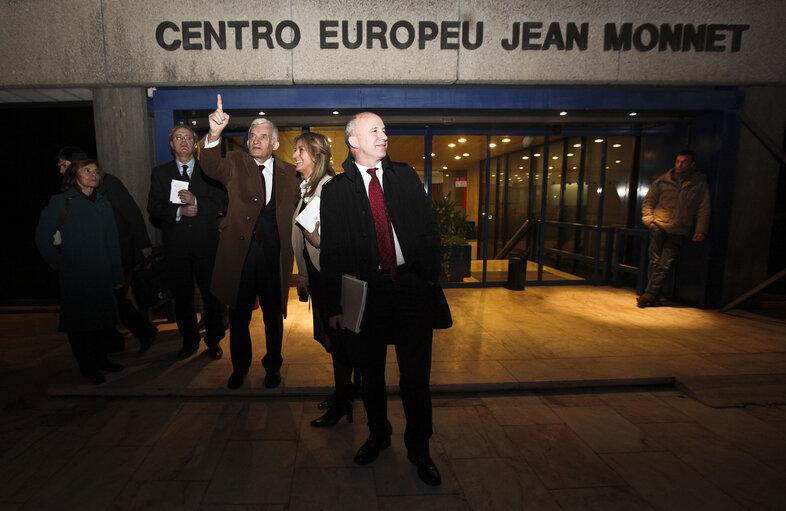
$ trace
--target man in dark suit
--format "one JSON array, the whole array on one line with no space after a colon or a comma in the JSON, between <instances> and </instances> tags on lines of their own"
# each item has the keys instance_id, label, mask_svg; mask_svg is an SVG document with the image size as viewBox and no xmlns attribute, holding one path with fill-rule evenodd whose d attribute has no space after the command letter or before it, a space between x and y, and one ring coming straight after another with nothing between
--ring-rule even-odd
<instances>
[{"instance_id":1,"label":"man in dark suit","mask_svg":"<svg viewBox=\"0 0 786 511\"><path fill-rule=\"evenodd\" d=\"M160 222L163 233L164 254L172 293L175 301L175 311L178 329L184 341L177 359L185 359L197 352L201 340L195 309L194 286L195 280L201 292L204 307L203 316L206 332L205 343L212 358L219 359L223 353L219 343L225 334L222 318L222 305L210 291L210 285L218 240L217 215L227 208L227 197L219 184L204 175L194 155L196 138L192 129L187 126L174 126L169 134L170 144L175 160L153 168L147 209L152 219ZM178 189L176 202L172 202L171 193L172 188Z\"/></svg>"},{"instance_id":2,"label":"man in dark suit","mask_svg":"<svg viewBox=\"0 0 786 511\"><path fill-rule=\"evenodd\" d=\"M227 384L230 389L240 388L251 364L252 348L249 327L255 300L259 300L265 328L266 354L262 360L266 373L264 383L267 388L276 388L281 382L283 319L286 315L289 284L293 266L293 251L291 243L292 218L300 196L299 181L294 166L273 157L273 151L279 147L278 131L273 123L263 118L255 119L248 130L247 153L237 151L229 152L221 158L220 135L229 123L229 115L222 110L221 95L217 97L217 108L209 117L209 133L200 143L200 161L206 173L224 184L229 196L229 209L223 225L212 282L212 291L229 306L230 346L233 370Z\"/></svg>"},{"instance_id":3,"label":"man in dark suit","mask_svg":"<svg viewBox=\"0 0 786 511\"><path fill-rule=\"evenodd\" d=\"M400 382L402 401L407 423L404 437L409 460L416 465L419 477L428 485L441 485L440 474L429 454L429 439L432 434L431 400L429 386L433 327L444 327L449 319L449 310L437 281L440 265L439 234L430 201L416 172L408 165L391 161L387 155L387 137L382 119L373 113L365 112L355 116L346 126L345 139L351 154L343 164L344 171L324 186L321 201L321 266L326 308L332 327L342 329L340 339L345 345L352 361L362 371L363 401L367 413L370 436L355 455L355 463L362 465L374 462L380 450L390 447L391 425L387 418L385 371L387 344L394 344L401 377ZM341 301L341 281L344 274L352 275L368 283L368 295L365 314L358 335L344 328Z\"/></svg>"}]
</instances>

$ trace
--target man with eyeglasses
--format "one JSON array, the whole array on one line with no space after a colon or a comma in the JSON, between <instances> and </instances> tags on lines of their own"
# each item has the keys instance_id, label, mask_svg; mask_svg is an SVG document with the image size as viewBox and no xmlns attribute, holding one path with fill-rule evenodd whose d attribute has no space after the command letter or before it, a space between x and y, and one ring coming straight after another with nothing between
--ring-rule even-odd
<instances>
[{"instance_id":1,"label":"man with eyeglasses","mask_svg":"<svg viewBox=\"0 0 786 511\"><path fill-rule=\"evenodd\" d=\"M206 333L205 340L209 355L214 359L220 359L224 353L218 342L225 336L222 317L222 305L210 290L210 285L218 240L217 216L227 208L227 196L221 185L204 175L194 155L196 136L192 129L187 126L179 125L172 128L169 134L170 144L175 160L153 168L147 208L152 220L160 225L163 232L163 246L170 288L174 297L176 320L183 344L177 355L178 360L186 359L198 351L200 340L199 328L196 316L194 298L194 281L199 288L204 306L203 316Z\"/></svg>"}]
</instances>

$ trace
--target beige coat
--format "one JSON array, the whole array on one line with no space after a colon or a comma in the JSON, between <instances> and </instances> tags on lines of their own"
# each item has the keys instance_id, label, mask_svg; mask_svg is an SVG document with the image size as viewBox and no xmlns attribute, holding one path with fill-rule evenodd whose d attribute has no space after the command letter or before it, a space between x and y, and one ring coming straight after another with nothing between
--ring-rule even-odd
<instances>
[{"instance_id":1,"label":"beige coat","mask_svg":"<svg viewBox=\"0 0 786 511\"><path fill-rule=\"evenodd\" d=\"M257 164L253 157L244 152L229 152L222 159L220 144L205 150L203 138L199 143L201 149L199 157L200 165L206 174L224 184L229 198L227 214L222 225L210 290L222 301L234 309L236 303L241 273L253 234L254 226L263 206L260 200L263 192ZM287 242L292 237L292 216L298 202L300 181L294 166L275 158L275 179L276 219L281 246L279 267L281 279L282 310L286 318L289 285L293 264L292 244Z\"/></svg>"},{"instance_id":2,"label":"beige coat","mask_svg":"<svg viewBox=\"0 0 786 511\"><path fill-rule=\"evenodd\" d=\"M300 210L302 205L302 197L296 207L292 220L292 246L299 273L299 278L301 282L308 284L308 275L306 269L306 263L303 254L303 249L305 245L312 263L317 270L320 271L320 264L319 260L320 254L320 250L306 241L300 227L296 225L295 218ZM322 187L334 176L326 175L318 183L313 197L321 197Z\"/></svg>"},{"instance_id":3,"label":"beige coat","mask_svg":"<svg viewBox=\"0 0 786 511\"><path fill-rule=\"evenodd\" d=\"M674 175L676 170L672 169L654 180L642 203L642 222L647 228L653 222L670 235L691 235L695 233L707 234L709 229L710 211L710 197L706 177L701 173L690 170L681 182L677 181Z\"/></svg>"}]
</instances>

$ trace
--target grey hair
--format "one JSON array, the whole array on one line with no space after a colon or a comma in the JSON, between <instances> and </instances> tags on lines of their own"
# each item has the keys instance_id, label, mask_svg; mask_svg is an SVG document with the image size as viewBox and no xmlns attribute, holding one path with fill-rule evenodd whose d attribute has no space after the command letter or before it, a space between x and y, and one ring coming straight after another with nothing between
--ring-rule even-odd
<instances>
[{"instance_id":1,"label":"grey hair","mask_svg":"<svg viewBox=\"0 0 786 511\"><path fill-rule=\"evenodd\" d=\"M358 117L362 114L356 114L349 120L345 128L344 137L347 147L351 148L349 141L350 136L354 135Z\"/></svg>"},{"instance_id":2,"label":"grey hair","mask_svg":"<svg viewBox=\"0 0 786 511\"><path fill-rule=\"evenodd\" d=\"M271 121L265 118L256 118L251 124L247 133L250 137L251 129L256 125L267 125L271 127L272 133L272 142L274 143L279 140L279 132L277 126Z\"/></svg>"},{"instance_id":3,"label":"grey hair","mask_svg":"<svg viewBox=\"0 0 786 511\"><path fill-rule=\"evenodd\" d=\"M190 133L194 141L197 141L198 139L193 129L189 126L185 124L179 124L172 127L169 132L169 137L170 143L174 139L175 133L178 129L187 129Z\"/></svg>"}]
</instances>

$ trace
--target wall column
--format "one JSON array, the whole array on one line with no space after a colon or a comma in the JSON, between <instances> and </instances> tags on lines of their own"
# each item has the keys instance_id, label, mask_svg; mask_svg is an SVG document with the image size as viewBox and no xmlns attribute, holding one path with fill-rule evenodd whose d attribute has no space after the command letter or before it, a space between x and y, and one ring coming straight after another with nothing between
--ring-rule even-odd
<instances>
[{"instance_id":1,"label":"wall column","mask_svg":"<svg viewBox=\"0 0 786 511\"><path fill-rule=\"evenodd\" d=\"M148 216L146 211L151 169L153 158L151 121L147 114L146 88L95 88L93 92L93 103L97 153L98 159L105 171L121 179L139 206L148 225L148 230L155 245L156 240L154 231L147 220Z\"/></svg>"}]
</instances>

